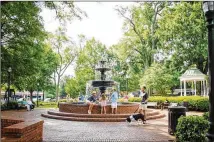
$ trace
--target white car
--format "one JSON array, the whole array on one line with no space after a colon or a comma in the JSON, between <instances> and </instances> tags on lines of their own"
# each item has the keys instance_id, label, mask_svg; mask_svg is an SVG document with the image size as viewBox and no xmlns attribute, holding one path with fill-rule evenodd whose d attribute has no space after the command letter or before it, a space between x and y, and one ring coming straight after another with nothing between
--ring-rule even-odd
<instances>
[{"instance_id":1,"label":"white car","mask_svg":"<svg viewBox=\"0 0 214 142\"><path fill-rule=\"evenodd\" d=\"M51 98L46 98L45 97L44 102L50 102Z\"/></svg>"},{"instance_id":2,"label":"white car","mask_svg":"<svg viewBox=\"0 0 214 142\"><path fill-rule=\"evenodd\" d=\"M16 101L18 102L22 102L24 98L20 98Z\"/></svg>"}]
</instances>

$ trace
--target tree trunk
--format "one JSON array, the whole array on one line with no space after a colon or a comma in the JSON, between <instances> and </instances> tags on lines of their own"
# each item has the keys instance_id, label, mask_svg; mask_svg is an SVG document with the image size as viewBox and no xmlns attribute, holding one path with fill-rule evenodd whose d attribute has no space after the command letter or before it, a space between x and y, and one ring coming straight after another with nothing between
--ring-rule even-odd
<instances>
[{"instance_id":1,"label":"tree trunk","mask_svg":"<svg viewBox=\"0 0 214 142\"><path fill-rule=\"evenodd\" d=\"M30 91L30 100L33 102L32 96L34 91L33 89L30 89L29 93Z\"/></svg>"},{"instance_id":2,"label":"tree trunk","mask_svg":"<svg viewBox=\"0 0 214 142\"><path fill-rule=\"evenodd\" d=\"M58 74L58 77L56 87L56 102L60 101L58 100L59 94L59 88L60 76Z\"/></svg>"},{"instance_id":3,"label":"tree trunk","mask_svg":"<svg viewBox=\"0 0 214 142\"><path fill-rule=\"evenodd\" d=\"M44 100L44 89L43 91L43 102Z\"/></svg>"}]
</instances>

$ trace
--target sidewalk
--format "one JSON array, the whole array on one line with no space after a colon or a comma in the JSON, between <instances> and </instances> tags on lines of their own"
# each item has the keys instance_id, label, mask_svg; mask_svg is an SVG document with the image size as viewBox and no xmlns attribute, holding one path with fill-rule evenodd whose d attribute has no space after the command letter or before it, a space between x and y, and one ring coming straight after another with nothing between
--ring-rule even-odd
<instances>
[{"instance_id":1,"label":"sidewalk","mask_svg":"<svg viewBox=\"0 0 214 142\"><path fill-rule=\"evenodd\" d=\"M36 109L33 111L27 111L23 110L17 111L1 111L2 116L11 116L15 118L34 119L41 119L45 121L44 126L44 131L43 135L44 141L63 141L84 142L91 141L102 142L143 142L152 141L159 142L170 141L174 140L174 136L168 135L168 111L166 110L160 111L166 114L165 118L154 120L148 120L147 124L143 125L139 125L135 124L129 125L125 122L85 122L67 121L51 119L41 117L41 113L47 112L47 109ZM204 113L194 112L187 112L187 115L201 115Z\"/></svg>"}]
</instances>

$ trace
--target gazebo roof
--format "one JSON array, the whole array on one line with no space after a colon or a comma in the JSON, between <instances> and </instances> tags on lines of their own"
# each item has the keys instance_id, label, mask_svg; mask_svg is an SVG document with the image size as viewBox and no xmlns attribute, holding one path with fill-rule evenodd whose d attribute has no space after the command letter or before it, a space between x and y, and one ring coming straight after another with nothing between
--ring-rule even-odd
<instances>
[{"instance_id":1,"label":"gazebo roof","mask_svg":"<svg viewBox=\"0 0 214 142\"><path fill-rule=\"evenodd\" d=\"M185 81L183 80L190 81L194 81L194 80L198 81L205 80L206 75L201 72L200 70L195 67L187 70L186 70L184 74L180 77L180 81Z\"/></svg>"}]
</instances>

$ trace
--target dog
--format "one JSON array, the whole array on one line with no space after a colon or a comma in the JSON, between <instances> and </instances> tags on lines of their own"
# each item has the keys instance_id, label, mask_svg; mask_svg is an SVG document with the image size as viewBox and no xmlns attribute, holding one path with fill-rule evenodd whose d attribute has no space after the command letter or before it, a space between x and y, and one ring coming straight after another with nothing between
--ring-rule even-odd
<instances>
[{"instance_id":1,"label":"dog","mask_svg":"<svg viewBox=\"0 0 214 142\"><path fill-rule=\"evenodd\" d=\"M142 121L144 125L146 121L143 114L139 113L140 114L135 114L128 117L126 120L130 125L131 123L131 122L135 121L139 123L137 124L142 124Z\"/></svg>"}]
</instances>

